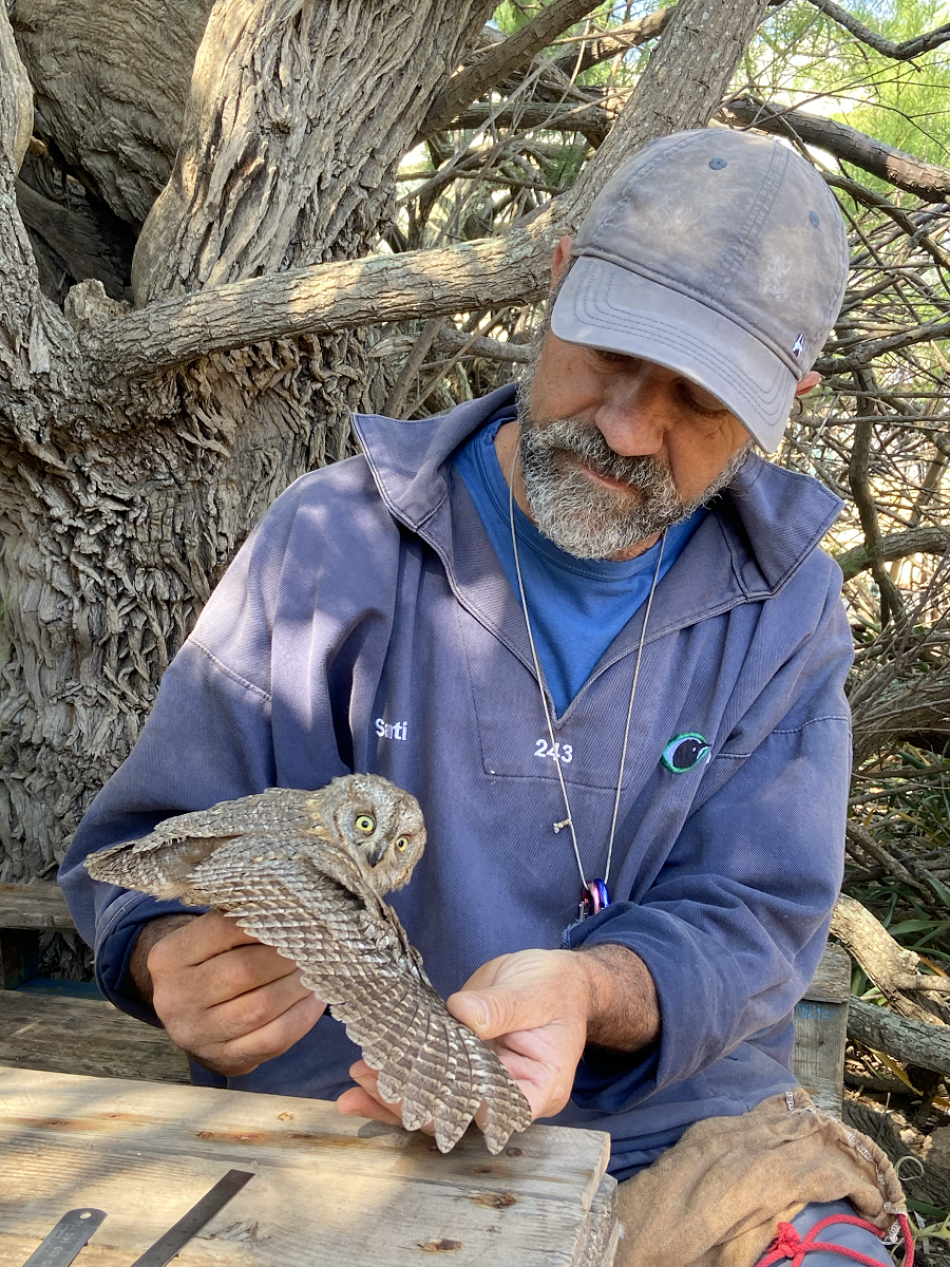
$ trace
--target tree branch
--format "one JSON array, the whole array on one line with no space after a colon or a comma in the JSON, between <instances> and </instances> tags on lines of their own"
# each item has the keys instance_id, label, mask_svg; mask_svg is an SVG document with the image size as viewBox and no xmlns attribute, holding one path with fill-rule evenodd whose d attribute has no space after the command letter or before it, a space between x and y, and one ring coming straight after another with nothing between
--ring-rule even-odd
<instances>
[{"instance_id":1,"label":"tree branch","mask_svg":"<svg viewBox=\"0 0 950 1267\"><path fill-rule=\"evenodd\" d=\"M491 0L436 0L435 5L407 6L403 0L375 0L372 22L360 21L360 5L294 0L219 0L212 11L197 56L173 175L150 212L135 251L132 280L136 303L313 263L318 258L362 255L389 216L395 171L442 80L477 33L492 6ZM360 117L360 127L341 130L340 119L352 112ZM311 66L320 64L326 84L313 84Z\"/></svg>"},{"instance_id":2,"label":"tree branch","mask_svg":"<svg viewBox=\"0 0 950 1267\"><path fill-rule=\"evenodd\" d=\"M528 63L531 59L550 45L553 40L596 7L600 0L554 0L512 36L472 58L466 68L455 75L431 105L422 123L417 141L448 126L459 113L507 76Z\"/></svg>"},{"instance_id":3,"label":"tree branch","mask_svg":"<svg viewBox=\"0 0 950 1267\"><path fill-rule=\"evenodd\" d=\"M749 97L730 99L722 113L740 124L771 133L794 136L805 143L826 149L840 160L851 163L901 189L927 201L945 201L950 194L950 170L927 163L871 137L845 124Z\"/></svg>"},{"instance_id":4,"label":"tree branch","mask_svg":"<svg viewBox=\"0 0 950 1267\"><path fill-rule=\"evenodd\" d=\"M849 482L864 534L869 557L869 567L880 590L882 626L891 618L896 621L904 616L903 600L897 585L883 567L882 554L882 538L870 476L871 424L865 423L856 427L849 469ZM856 370L855 377L859 392L866 388L869 396L873 394L867 381L872 377L869 370Z\"/></svg>"},{"instance_id":5,"label":"tree branch","mask_svg":"<svg viewBox=\"0 0 950 1267\"><path fill-rule=\"evenodd\" d=\"M768 1L723 0L714 7L702 0L680 0L663 38L609 139L590 162L580 184L525 226L514 226L505 238L466 243L449 248L373 257L355 262L336 262L201 290L189 296L149 303L147 309L85 332L86 348L100 359L103 373L140 375L177 365L208 353L238 347L266 339L351 328L370 323L430 317L541 298L549 285L550 254L559 237L574 230L597 192L619 164L653 138L678 129L704 126L721 98Z\"/></svg>"},{"instance_id":6,"label":"tree branch","mask_svg":"<svg viewBox=\"0 0 950 1267\"><path fill-rule=\"evenodd\" d=\"M10 185L19 170L25 156L31 135L33 118L33 98L29 78L18 54L4 5L0 23L0 83L4 88L0 95L0 157L5 169L0 175L4 185Z\"/></svg>"},{"instance_id":7,"label":"tree branch","mask_svg":"<svg viewBox=\"0 0 950 1267\"><path fill-rule=\"evenodd\" d=\"M888 874L914 888L924 896L929 898L929 892L924 884L920 881L865 828L850 819L846 822L846 844L850 846L857 844L864 853L886 868ZM853 848L847 850L853 857Z\"/></svg>"},{"instance_id":8,"label":"tree branch","mask_svg":"<svg viewBox=\"0 0 950 1267\"><path fill-rule=\"evenodd\" d=\"M902 1061L944 1074L950 1074L950 1037L946 1027L933 1022L896 1016L886 1009L852 998L849 1002L847 1026L848 1036L877 1051L882 1051Z\"/></svg>"},{"instance_id":9,"label":"tree branch","mask_svg":"<svg viewBox=\"0 0 950 1267\"><path fill-rule=\"evenodd\" d=\"M122 5L104 4L99 0L16 0L11 16L20 52L36 93L38 114L45 139L55 140L57 151L83 185L137 231L170 175L179 140L192 69L213 0L123 0Z\"/></svg>"},{"instance_id":10,"label":"tree branch","mask_svg":"<svg viewBox=\"0 0 950 1267\"><path fill-rule=\"evenodd\" d=\"M872 913L859 902L841 893L832 912L831 933L841 941L882 993L893 1008L902 1015L927 1024L936 1023L934 1013L930 1012L919 1002L915 992L907 992L902 988L904 979L911 975L915 976L919 958L914 952L901 948Z\"/></svg>"},{"instance_id":11,"label":"tree branch","mask_svg":"<svg viewBox=\"0 0 950 1267\"><path fill-rule=\"evenodd\" d=\"M819 357L814 366L823 376L838 375L860 370L885 353L899 350L917 343L950 338L950 322L935 322L912 327L892 335L862 343L857 351L846 357Z\"/></svg>"},{"instance_id":12,"label":"tree branch","mask_svg":"<svg viewBox=\"0 0 950 1267\"><path fill-rule=\"evenodd\" d=\"M665 33L651 57L630 106L624 107L612 131L591 162L583 169L571 195L574 207L587 209L606 180L630 155L651 139L679 130L706 126L718 107L747 47L768 8L768 0L722 0L708 8L681 0L674 10Z\"/></svg>"},{"instance_id":13,"label":"tree branch","mask_svg":"<svg viewBox=\"0 0 950 1267\"><path fill-rule=\"evenodd\" d=\"M550 278L550 253L566 227L550 213L504 238L461 244L448 248L375 256L352 262L333 262L204 289L192 295L151 302L146 308L86 332L84 340L88 352L100 359L105 374L142 375L179 365L204 355L275 338L328 333L369 324L441 316L506 302L538 300L546 293Z\"/></svg>"},{"instance_id":14,"label":"tree branch","mask_svg":"<svg viewBox=\"0 0 950 1267\"><path fill-rule=\"evenodd\" d=\"M902 42L898 44L881 36L831 0L810 0L813 5L851 33L859 40L883 55L896 60L909 60L950 40L950 24L946 24L932 31Z\"/></svg>"},{"instance_id":15,"label":"tree branch","mask_svg":"<svg viewBox=\"0 0 950 1267\"><path fill-rule=\"evenodd\" d=\"M662 34L675 8L671 5L613 29L606 34L585 40L580 57L568 54L555 63L564 74L574 77L601 63L641 45Z\"/></svg>"},{"instance_id":16,"label":"tree branch","mask_svg":"<svg viewBox=\"0 0 950 1267\"><path fill-rule=\"evenodd\" d=\"M944 555L950 547L950 530L939 527L915 528L903 533L883 537L880 544L880 557L883 562L891 562L919 554ZM871 566L871 558L868 546L864 544L843 553L836 558L846 581L851 579Z\"/></svg>"},{"instance_id":17,"label":"tree branch","mask_svg":"<svg viewBox=\"0 0 950 1267\"><path fill-rule=\"evenodd\" d=\"M940 267L950 269L950 259L944 251L924 229L922 224L916 222L913 216L878 193L849 178L837 175L825 174L826 182L833 188L842 190L863 206L881 210L901 228L906 235L920 246Z\"/></svg>"},{"instance_id":18,"label":"tree branch","mask_svg":"<svg viewBox=\"0 0 950 1267\"><path fill-rule=\"evenodd\" d=\"M453 121L458 128L479 128L490 122L503 127L511 127L526 131L538 129L581 133L597 148L605 139L618 113L601 105L558 105L554 103L533 103L507 102L498 104L476 103L465 110Z\"/></svg>"}]
</instances>

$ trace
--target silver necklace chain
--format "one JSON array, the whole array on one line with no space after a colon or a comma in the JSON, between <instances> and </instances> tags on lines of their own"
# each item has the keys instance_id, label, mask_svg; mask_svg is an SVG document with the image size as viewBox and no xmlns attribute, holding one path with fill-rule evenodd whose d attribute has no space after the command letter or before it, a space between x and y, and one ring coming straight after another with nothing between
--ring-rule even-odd
<instances>
[{"instance_id":1,"label":"silver necklace chain","mask_svg":"<svg viewBox=\"0 0 950 1267\"><path fill-rule=\"evenodd\" d=\"M646 605L636 658L627 711L609 838L606 864L603 882L606 887L609 879L631 722L648 622L661 567L665 544L666 530L661 535L659 553ZM514 510L514 478L518 451L516 447L509 476L509 515L512 543L521 604L548 733L551 753L557 754L551 711L549 707L541 668L529 615L517 541ZM570 828L574 854L582 887L585 891L589 883L584 871L566 785L559 756L555 755L554 759L567 817L564 823L555 824L555 833L565 826Z\"/></svg>"}]
</instances>

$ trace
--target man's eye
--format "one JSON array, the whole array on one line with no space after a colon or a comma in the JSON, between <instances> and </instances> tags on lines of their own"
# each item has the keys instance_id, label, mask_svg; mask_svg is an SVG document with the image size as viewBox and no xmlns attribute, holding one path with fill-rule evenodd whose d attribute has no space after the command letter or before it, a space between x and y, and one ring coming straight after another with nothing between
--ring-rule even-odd
<instances>
[{"instance_id":1,"label":"man's eye","mask_svg":"<svg viewBox=\"0 0 950 1267\"><path fill-rule=\"evenodd\" d=\"M688 407L703 415L710 415L730 412L720 400L698 385L681 379L678 385L679 393Z\"/></svg>"},{"instance_id":2,"label":"man's eye","mask_svg":"<svg viewBox=\"0 0 950 1267\"><path fill-rule=\"evenodd\" d=\"M627 354L604 349L594 349L597 360L605 364L612 365L621 365L634 366L638 363L637 359Z\"/></svg>"}]
</instances>

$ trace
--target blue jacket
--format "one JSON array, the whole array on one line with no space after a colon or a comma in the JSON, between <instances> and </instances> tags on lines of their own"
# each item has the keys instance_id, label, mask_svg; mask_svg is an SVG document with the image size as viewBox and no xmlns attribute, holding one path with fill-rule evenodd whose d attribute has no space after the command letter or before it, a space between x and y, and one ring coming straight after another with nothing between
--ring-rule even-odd
<instances>
[{"instance_id":1,"label":"blue jacket","mask_svg":"<svg viewBox=\"0 0 950 1267\"><path fill-rule=\"evenodd\" d=\"M663 1034L652 1048L635 1054L590 1052L579 1068L572 1101L556 1121L611 1131L614 1173L622 1178L648 1163L700 1117L738 1114L791 1085L792 1012L819 960L842 871L851 732L843 689L853 644L839 597L840 569L817 547L840 505L821 484L752 457L656 590L643 653L611 877L612 906L578 925L578 875L568 834L552 830L565 815L521 611L450 457L459 444L511 397L508 387L441 418L410 422L363 416L355 421L365 454L305 476L280 497L246 542L163 680L156 705L132 754L97 797L74 840L59 876L81 932L95 948L99 987L121 1008L156 1023L131 986L127 963L141 923L176 906L91 881L80 864L88 852L146 833L161 818L277 785L314 788L351 769L380 772L419 797L430 841L410 885L392 901L444 997L491 957L525 948L621 943L640 954L656 980ZM601 874L643 610L619 634L555 729L587 873ZM194 1065L200 1083L333 1099L350 1084L347 1069L358 1053L328 1015L290 1051L245 1076L225 1080ZM702 735L711 757L681 774L661 760L672 738Z\"/></svg>"}]
</instances>

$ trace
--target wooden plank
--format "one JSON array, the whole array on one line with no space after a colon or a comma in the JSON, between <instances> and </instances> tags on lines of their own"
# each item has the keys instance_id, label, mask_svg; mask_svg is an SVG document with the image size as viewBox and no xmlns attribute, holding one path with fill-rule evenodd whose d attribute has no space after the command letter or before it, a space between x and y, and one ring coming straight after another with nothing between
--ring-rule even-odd
<instances>
[{"instance_id":1,"label":"wooden plank","mask_svg":"<svg viewBox=\"0 0 950 1267\"><path fill-rule=\"evenodd\" d=\"M804 995L805 999L815 1002L847 1002L850 995L851 975L851 960L846 950L838 944L828 942L812 981Z\"/></svg>"},{"instance_id":2,"label":"wooden plank","mask_svg":"<svg viewBox=\"0 0 950 1267\"><path fill-rule=\"evenodd\" d=\"M75 925L60 888L55 884L0 884L0 929L74 929Z\"/></svg>"},{"instance_id":3,"label":"wooden plank","mask_svg":"<svg viewBox=\"0 0 950 1267\"><path fill-rule=\"evenodd\" d=\"M537 1126L515 1138L500 1157L490 1157L478 1132L467 1136L451 1154L442 1157L428 1138L339 1116L333 1105L311 1100L0 1069L0 1151L4 1159L4 1182L0 1189L0 1265L20 1264L64 1210L89 1204L109 1213L76 1267L125 1267L231 1167L255 1171L255 1178L179 1255L175 1267L308 1267L316 1262L365 1267L426 1267L428 1254L449 1254L454 1267L490 1263L505 1267L581 1267L594 1222L609 1245L612 1235L609 1217L592 1217L609 1150L609 1138L598 1132Z\"/></svg>"},{"instance_id":4,"label":"wooden plank","mask_svg":"<svg viewBox=\"0 0 950 1267\"><path fill-rule=\"evenodd\" d=\"M105 1000L67 998L18 990L0 991L0 1064L27 1069L185 1083L189 1081L187 1058L162 1031L125 1015Z\"/></svg>"},{"instance_id":5,"label":"wooden plank","mask_svg":"<svg viewBox=\"0 0 950 1267\"><path fill-rule=\"evenodd\" d=\"M847 1032L848 1004L819 1002L805 999L795 1008L795 1041L793 1071L798 1080L822 1110L840 1119L842 1111L844 1061Z\"/></svg>"},{"instance_id":6,"label":"wooden plank","mask_svg":"<svg viewBox=\"0 0 950 1267\"><path fill-rule=\"evenodd\" d=\"M619 1243L620 1227L617 1210L617 1181L611 1176L605 1174L592 1201L588 1217L588 1228L586 1236L579 1241L574 1267L612 1267Z\"/></svg>"}]
</instances>

